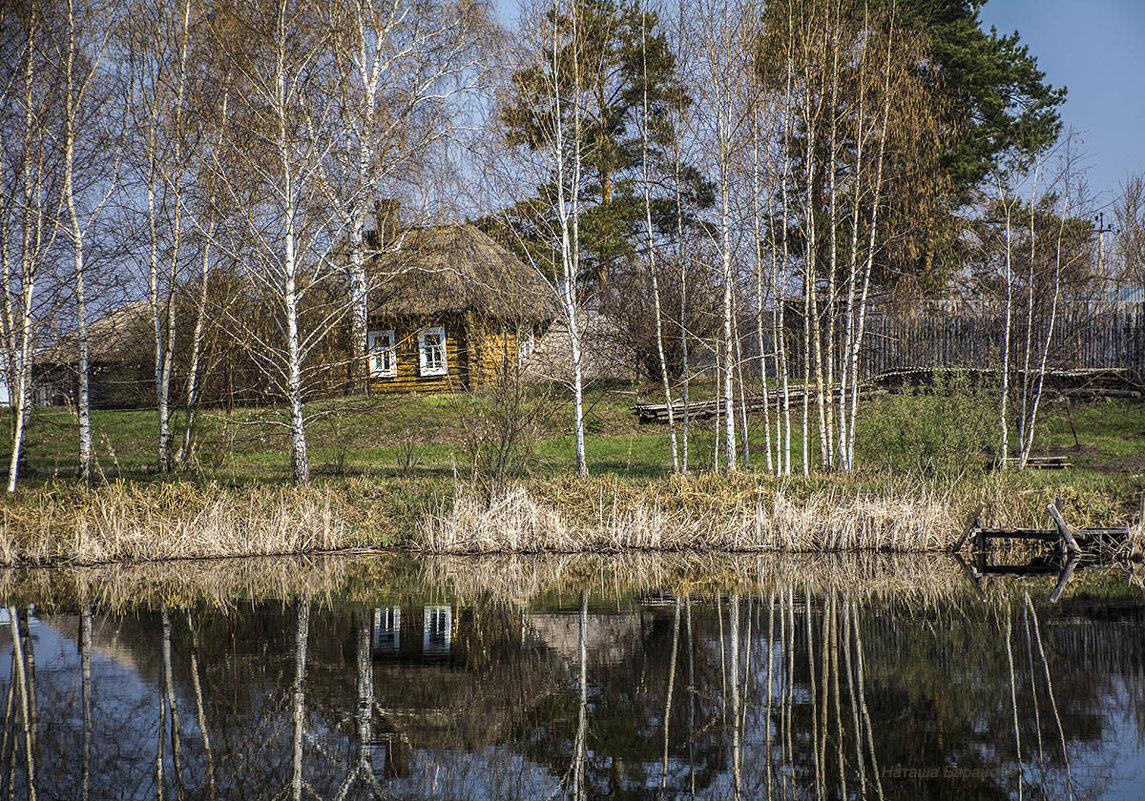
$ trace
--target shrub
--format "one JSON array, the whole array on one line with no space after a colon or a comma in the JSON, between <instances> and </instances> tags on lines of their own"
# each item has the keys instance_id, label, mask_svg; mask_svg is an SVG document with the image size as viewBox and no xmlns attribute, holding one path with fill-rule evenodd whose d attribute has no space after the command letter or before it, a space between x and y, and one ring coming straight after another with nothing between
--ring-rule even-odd
<instances>
[{"instance_id":1,"label":"shrub","mask_svg":"<svg viewBox=\"0 0 1145 801\"><path fill-rule=\"evenodd\" d=\"M931 384L914 387L872 403L860 420L857 442L861 464L872 467L919 473L929 476L982 473L990 465L990 455L997 443L997 389L991 385L973 382L963 375L939 372Z\"/></svg>"}]
</instances>

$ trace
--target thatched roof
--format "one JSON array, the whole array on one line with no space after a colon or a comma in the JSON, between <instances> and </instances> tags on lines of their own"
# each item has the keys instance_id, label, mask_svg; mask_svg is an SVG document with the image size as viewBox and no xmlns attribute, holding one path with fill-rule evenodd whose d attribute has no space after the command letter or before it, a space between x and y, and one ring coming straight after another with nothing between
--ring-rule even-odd
<instances>
[{"instance_id":1,"label":"thatched roof","mask_svg":"<svg viewBox=\"0 0 1145 801\"><path fill-rule=\"evenodd\" d=\"M411 228L403 232L398 249L375 257L372 266L379 287L371 293L371 312L381 316L422 316L473 311L506 320L545 321L556 316L556 300L549 285L531 268L487 235L470 224Z\"/></svg>"},{"instance_id":2,"label":"thatched roof","mask_svg":"<svg viewBox=\"0 0 1145 801\"><path fill-rule=\"evenodd\" d=\"M89 322L87 327L89 360L93 363L135 363L146 357L153 346L153 324L151 318L151 307L147 299L129 302L111 310L102 316ZM37 354L36 361L41 364L74 364L77 360L77 333L73 330L63 335L52 344L45 347Z\"/></svg>"}]
</instances>

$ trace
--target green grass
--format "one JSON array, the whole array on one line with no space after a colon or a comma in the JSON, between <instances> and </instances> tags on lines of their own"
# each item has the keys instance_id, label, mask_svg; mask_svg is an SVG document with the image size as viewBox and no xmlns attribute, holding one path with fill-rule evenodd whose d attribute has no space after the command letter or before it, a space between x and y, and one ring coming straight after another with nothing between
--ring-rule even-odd
<instances>
[{"instance_id":1,"label":"green grass","mask_svg":"<svg viewBox=\"0 0 1145 801\"><path fill-rule=\"evenodd\" d=\"M1046 504L1057 498L1068 521L1080 527L1120 525L1132 518L1145 487L1145 403L1121 401L1044 408L1035 451L1065 453L1076 466L1067 470L991 471L991 449L996 449L996 405L987 394L943 392L883 396L864 404L860 419L856 472L801 476L799 436L792 443L794 477L767 474L762 414L750 418L750 468L733 477L710 473L717 433L714 419L696 421L691 440L692 477L673 477L666 426L640 424L630 407L640 397L656 399L655 387L614 384L594 388L587 400L589 480L575 479L571 406L560 388L533 386L519 411L507 416L489 395L416 395L323 401L306 407L314 488L291 490L287 430L281 409L210 410L201 420L196 456L185 471L163 478L154 471L155 412L98 410L93 416L98 486L90 491L76 480L77 419L65 409L35 409L28 436L28 468L17 494L0 500L6 536L0 543L0 562L91 561L297 552L301 548L424 547L435 524L463 550L476 531L537 539L543 522L555 548L671 547L829 549L840 547L836 532L850 531L847 547L937 548L956 539L964 519L980 500L987 504L987 526L1047 526ZM488 503L507 488L472 470L471 431L495 432L499 418L532 420L507 480L525 485L516 507ZM711 387L700 387L695 396L710 397ZM11 446L0 433L0 453Z\"/></svg>"},{"instance_id":2,"label":"green grass","mask_svg":"<svg viewBox=\"0 0 1145 801\"><path fill-rule=\"evenodd\" d=\"M843 477L817 473L801 478L801 443L796 430L792 445L794 478L766 476L763 415L752 416L749 427L751 469L734 483L722 478L684 483L673 481L666 425L641 425L630 407L638 398L658 399L655 386L614 383L594 387L587 398L587 458L594 480L582 483L573 478L574 450L568 393L553 386L531 387L524 407L537 410L536 423L509 474L576 525L599 519L601 498L631 498L635 506L676 510L683 515L731 515L760 493L778 492L797 500L822 491L833 497L905 497L911 492L959 499L953 511L990 497L1000 509L1013 499L1013 519L1041 525L1047 500L1060 497L1071 521L1081 525L1117 525L1132 516L1145 489L1145 403L1122 400L1067 406L1046 405L1041 413L1035 453L1065 453L1074 465L1072 469L989 472L997 439L996 405L988 395L962 391L884 396L866 403L861 409L856 472ZM484 395L420 394L323 401L306 407L312 472L317 488L327 490L357 543L412 544L419 521L448 510L456 495L455 478L468 485L473 479L465 426L486 424L497 416L497 405ZM98 411L92 414L97 475L102 483L162 489L164 484L203 488L206 500L228 486L248 492L289 482L288 436L282 409L208 410L201 419L196 455L187 470L162 478L154 470L155 413L151 411ZM5 515L33 522L35 509L78 503L86 496L76 480L77 421L66 409L35 409L29 430L26 471L18 497L5 501ZM716 436L714 419L695 421L691 442L692 472L710 471ZM160 493L137 501L170 506ZM10 448L7 431L0 433L0 454ZM711 397L712 387L699 386L693 397Z\"/></svg>"},{"instance_id":3,"label":"green grass","mask_svg":"<svg viewBox=\"0 0 1145 801\"><path fill-rule=\"evenodd\" d=\"M324 401L306 406L311 465L316 477L359 475L377 477L451 477L468 471L465 416L489 412L490 404L482 397L438 393ZM989 398L977 395L947 397L923 394L877 398L861 408L857 460L864 471L924 474L984 471L996 446L997 414ZM1100 476L1133 485L1145 468L1145 403L1118 400L1069 406L1047 405L1041 410L1035 453L1064 453L1076 467L1060 473L1040 471L1034 481L1055 481L1054 475L1073 481L1097 481ZM212 409L202 415L195 458L182 479L233 484L287 481L290 475L285 413L275 409L237 409L231 414ZM639 397L655 399L655 387L613 383L593 390L587 400L587 456L592 473L647 480L669 474L671 457L665 425L640 425L630 407ZM94 411L92 421L97 474L108 480L154 481L156 418L154 411ZM77 470L78 425L75 415L64 409L35 408L29 428L24 486L69 480ZM561 390L543 386L528 400L542 409L521 466L530 477L557 477L570 473L574 454L570 404ZM715 441L714 420L694 421L691 442L692 468L710 470ZM765 434L761 415L753 415L748 428L752 469L765 469ZM793 471L800 474L801 443L797 429L792 441ZM0 453L11 448L7 430L0 432ZM1016 448L1016 427L1011 424L1011 448ZM704 398L711 390L700 386L694 394Z\"/></svg>"}]
</instances>

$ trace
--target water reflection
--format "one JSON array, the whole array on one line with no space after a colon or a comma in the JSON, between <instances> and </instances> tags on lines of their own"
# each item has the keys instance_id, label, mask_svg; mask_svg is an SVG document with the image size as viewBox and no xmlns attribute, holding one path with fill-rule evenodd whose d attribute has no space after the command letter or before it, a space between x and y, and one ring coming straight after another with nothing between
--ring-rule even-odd
<instances>
[{"instance_id":1,"label":"water reflection","mask_svg":"<svg viewBox=\"0 0 1145 801\"><path fill-rule=\"evenodd\" d=\"M39 588L39 601L6 585L13 602L0 615L0 675L0 798L55 799L645 798L888 799L943 798L1138 798L1145 775L1145 601L1122 577L1080 571L1056 604L1047 600L1057 577L984 588L963 581L956 563L928 579L914 567L833 566L827 580L821 563L775 568L724 563L718 576L693 565L649 575L622 563L565 564L556 580L523 585L522 565L369 564L341 568L336 586L307 585L275 598L248 592L177 599L169 594L90 603L81 591Z\"/></svg>"}]
</instances>

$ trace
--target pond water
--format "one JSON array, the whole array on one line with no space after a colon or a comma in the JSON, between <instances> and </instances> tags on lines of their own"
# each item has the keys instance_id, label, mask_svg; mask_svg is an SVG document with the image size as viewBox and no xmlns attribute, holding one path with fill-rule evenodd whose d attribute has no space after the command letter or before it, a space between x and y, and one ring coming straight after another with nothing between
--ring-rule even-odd
<instances>
[{"instance_id":1,"label":"pond water","mask_svg":"<svg viewBox=\"0 0 1145 801\"><path fill-rule=\"evenodd\" d=\"M1053 604L1054 579L998 578L976 588L951 560L664 558L421 561L396 557L10 573L0 576L0 714L0 797L55 799L443 798L448 799L620 798L1137 799L1145 796L1145 596L1130 574L1082 570Z\"/></svg>"}]
</instances>

